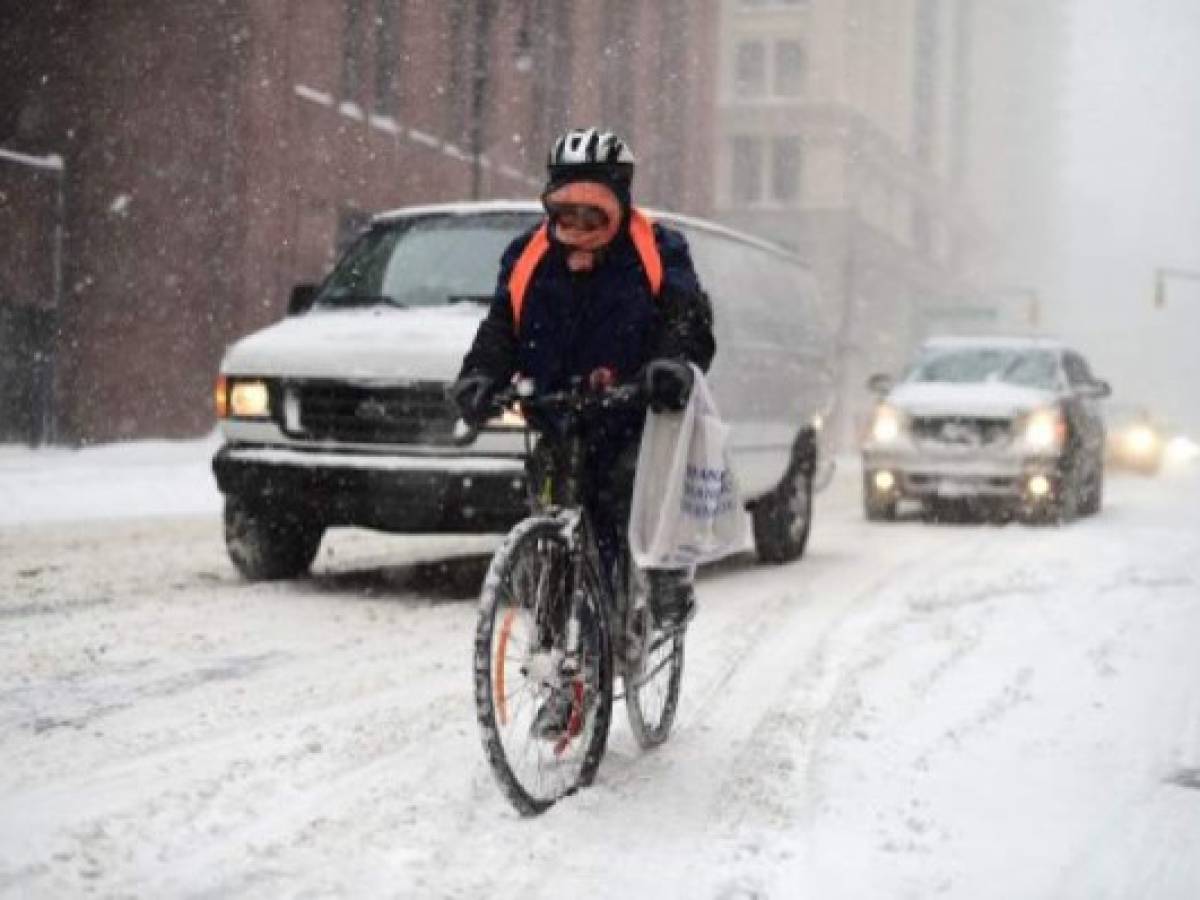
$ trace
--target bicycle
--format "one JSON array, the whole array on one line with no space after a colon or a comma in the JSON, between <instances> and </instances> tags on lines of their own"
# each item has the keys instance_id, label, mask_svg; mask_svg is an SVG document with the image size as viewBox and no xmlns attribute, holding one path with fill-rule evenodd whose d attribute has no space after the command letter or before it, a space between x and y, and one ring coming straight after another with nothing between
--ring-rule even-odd
<instances>
[{"instance_id":1,"label":"bicycle","mask_svg":"<svg viewBox=\"0 0 1200 900\"><path fill-rule=\"evenodd\" d=\"M512 529L493 556L481 594L474 653L475 700L485 753L503 792L522 815L540 814L560 799L592 783L606 748L614 699L624 698L631 730L643 750L666 741L676 714L683 669L685 627L656 628L649 606L646 580L623 547L610 579L603 573L594 531L582 499L586 485L585 452L588 429L598 414L645 403L640 389L631 385L591 392L578 381L568 391L534 396L528 382L505 390L497 400L497 410L518 404L528 420L556 421L555 452L548 452L544 433L535 446L530 429L526 431L526 454L531 514ZM546 711L555 704L566 727L543 730ZM614 696L614 679L620 678L624 695Z\"/></svg>"}]
</instances>

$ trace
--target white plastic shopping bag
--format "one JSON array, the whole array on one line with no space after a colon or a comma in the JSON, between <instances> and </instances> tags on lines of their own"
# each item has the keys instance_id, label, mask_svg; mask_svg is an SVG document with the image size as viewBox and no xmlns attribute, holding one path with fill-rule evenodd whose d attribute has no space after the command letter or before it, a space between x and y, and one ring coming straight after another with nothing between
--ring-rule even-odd
<instances>
[{"instance_id":1,"label":"white plastic shopping bag","mask_svg":"<svg viewBox=\"0 0 1200 900\"><path fill-rule=\"evenodd\" d=\"M710 561L743 549L749 541L747 521L729 458L729 428L721 419L702 372L694 366L695 382L686 409L681 413L647 413L635 475L629 534L630 551L636 564L642 569L679 568Z\"/></svg>"}]
</instances>

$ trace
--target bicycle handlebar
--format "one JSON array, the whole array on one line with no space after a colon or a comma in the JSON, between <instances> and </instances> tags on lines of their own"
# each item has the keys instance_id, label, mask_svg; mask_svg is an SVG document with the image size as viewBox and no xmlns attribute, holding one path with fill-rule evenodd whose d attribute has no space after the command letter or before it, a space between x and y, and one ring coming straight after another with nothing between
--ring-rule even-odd
<instances>
[{"instance_id":1,"label":"bicycle handlebar","mask_svg":"<svg viewBox=\"0 0 1200 900\"><path fill-rule=\"evenodd\" d=\"M494 400L494 412L498 414L515 403L529 410L550 413L572 412L578 414L598 410L611 410L632 408L645 403L644 390L639 381L597 390L589 389L581 385L564 391L541 394L523 394L519 384L512 385L497 394Z\"/></svg>"},{"instance_id":2,"label":"bicycle handlebar","mask_svg":"<svg viewBox=\"0 0 1200 900\"><path fill-rule=\"evenodd\" d=\"M517 404L527 411L551 414L567 414L578 416L599 411L614 411L644 406L647 401L645 390L640 382L630 382L613 387L600 389L589 389L582 381L568 390L542 394L528 393L525 384L518 382L504 388L493 397L489 417L493 418L502 414L505 409ZM454 434L456 441L463 444L472 442L486 427L482 425L474 426L460 419L455 425Z\"/></svg>"}]
</instances>

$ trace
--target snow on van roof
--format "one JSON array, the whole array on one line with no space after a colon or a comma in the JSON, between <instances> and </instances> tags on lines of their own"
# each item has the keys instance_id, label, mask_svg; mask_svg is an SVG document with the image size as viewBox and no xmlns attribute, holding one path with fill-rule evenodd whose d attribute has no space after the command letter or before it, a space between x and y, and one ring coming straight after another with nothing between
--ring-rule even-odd
<instances>
[{"instance_id":1,"label":"snow on van roof","mask_svg":"<svg viewBox=\"0 0 1200 900\"><path fill-rule=\"evenodd\" d=\"M482 200L432 204L397 208L379 213L371 221L376 224L385 224L408 218L426 215L467 215L483 213L525 213L542 214L544 210L541 202L526 200ZM701 230L720 235L785 256L802 265L808 264L789 248L707 220L651 208L644 208L650 218Z\"/></svg>"},{"instance_id":2,"label":"snow on van roof","mask_svg":"<svg viewBox=\"0 0 1200 900\"><path fill-rule=\"evenodd\" d=\"M541 204L535 201L523 200L484 200L420 205L397 208L376 214L373 218L374 223L385 223L407 218L433 214L467 215L488 212L541 213L543 209Z\"/></svg>"},{"instance_id":3,"label":"snow on van roof","mask_svg":"<svg viewBox=\"0 0 1200 900\"><path fill-rule=\"evenodd\" d=\"M1063 350L1067 346L1060 339L1047 336L993 335L944 335L927 338L922 345L923 349L985 348L1011 349L1032 349Z\"/></svg>"}]
</instances>

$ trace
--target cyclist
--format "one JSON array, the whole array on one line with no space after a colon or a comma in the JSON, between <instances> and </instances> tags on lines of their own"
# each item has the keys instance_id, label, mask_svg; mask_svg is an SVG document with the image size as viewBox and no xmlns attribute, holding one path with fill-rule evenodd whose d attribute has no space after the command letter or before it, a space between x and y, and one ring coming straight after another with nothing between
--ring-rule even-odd
<instances>
[{"instance_id":1,"label":"cyclist","mask_svg":"<svg viewBox=\"0 0 1200 900\"><path fill-rule=\"evenodd\" d=\"M706 371L715 351L711 306L695 272L684 235L652 222L630 201L635 159L627 144L612 132L588 128L570 130L556 140L548 157L548 182L541 196L547 219L514 240L502 256L496 294L451 391L465 421L478 425L490 415L493 396L517 374L533 379L539 393L564 390L578 377L594 387L640 379L655 411L684 409L694 381L689 362ZM626 536L637 450L645 413L614 410L590 435L587 464L591 489L584 500L595 527L601 561L610 573ZM695 613L690 570L657 570L649 573L651 610L661 627L679 627Z\"/></svg>"}]
</instances>

